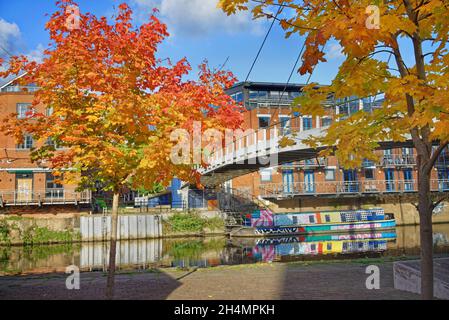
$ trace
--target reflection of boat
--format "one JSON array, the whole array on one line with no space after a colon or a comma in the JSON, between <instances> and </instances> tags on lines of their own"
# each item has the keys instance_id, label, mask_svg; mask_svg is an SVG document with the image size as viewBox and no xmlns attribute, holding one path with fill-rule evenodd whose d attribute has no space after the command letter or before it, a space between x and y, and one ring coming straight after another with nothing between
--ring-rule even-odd
<instances>
[{"instance_id":1,"label":"reflection of boat","mask_svg":"<svg viewBox=\"0 0 449 320\"><path fill-rule=\"evenodd\" d=\"M269 262L284 256L320 255L333 254L364 253L371 252L381 252L387 250L387 242L396 239L396 234L393 232L382 232L378 233L358 234L312 236L304 237L289 237L261 239L257 241L255 246L247 253L258 261Z\"/></svg>"},{"instance_id":2,"label":"reflection of boat","mask_svg":"<svg viewBox=\"0 0 449 320\"><path fill-rule=\"evenodd\" d=\"M274 214L268 210L258 210L251 214L246 215L244 221L244 226L231 232L231 236L268 236L291 235L301 235L339 233L349 233L373 231L388 230L395 229L396 225L395 219L385 214L383 209L371 209L367 210L335 211L312 212L306 213L294 213Z\"/></svg>"}]
</instances>

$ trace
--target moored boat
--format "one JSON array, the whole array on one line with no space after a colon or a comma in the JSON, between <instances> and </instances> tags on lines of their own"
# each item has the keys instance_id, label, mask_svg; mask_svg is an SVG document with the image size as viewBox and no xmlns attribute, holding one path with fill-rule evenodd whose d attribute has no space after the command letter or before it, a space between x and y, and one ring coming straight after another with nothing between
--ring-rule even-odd
<instances>
[{"instance_id":1,"label":"moored boat","mask_svg":"<svg viewBox=\"0 0 449 320\"><path fill-rule=\"evenodd\" d=\"M380 208L360 210L330 211L299 213L282 213L274 214L268 210L258 210L244 217L243 226L230 232L232 236L259 236L302 235L324 234L341 233L352 233L372 231L393 230L396 226L396 222L393 216L389 214L385 214L384 210Z\"/></svg>"}]
</instances>

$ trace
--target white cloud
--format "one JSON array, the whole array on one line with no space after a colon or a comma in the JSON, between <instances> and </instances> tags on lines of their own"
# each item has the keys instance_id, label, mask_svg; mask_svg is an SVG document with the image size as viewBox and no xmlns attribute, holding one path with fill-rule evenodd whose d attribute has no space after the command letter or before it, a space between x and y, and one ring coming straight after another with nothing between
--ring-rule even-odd
<instances>
[{"instance_id":1,"label":"white cloud","mask_svg":"<svg viewBox=\"0 0 449 320\"><path fill-rule=\"evenodd\" d=\"M38 46L33 50L32 50L26 54L27 57L29 61L34 61L38 63L42 62L42 61L44 57L44 51L45 49L43 45L42 44L38 44Z\"/></svg>"},{"instance_id":2,"label":"white cloud","mask_svg":"<svg viewBox=\"0 0 449 320\"><path fill-rule=\"evenodd\" d=\"M157 8L160 12L163 22L167 23L170 32L177 34L196 36L206 35L212 32L221 31L233 34L240 32L249 32L259 34L261 31L261 21L253 21L250 12L240 12L235 15L227 16L221 9L217 8L218 0L132 0L136 5L141 8L147 17L150 13L152 8Z\"/></svg>"},{"instance_id":3,"label":"white cloud","mask_svg":"<svg viewBox=\"0 0 449 320\"><path fill-rule=\"evenodd\" d=\"M4 56L5 52L3 51L5 50L9 52L15 51L16 47L15 46L16 41L20 38L21 34L18 25L14 23L10 23L0 18L0 44L2 53L1 56Z\"/></svg>"},{"instance_id":4,"label":"white cloud","mask_svg":"<svg viewBox=\"0 0 449 320\"><path fill-rule=\"evenodd\" d=\"M327 55L329 59L341 59L345 57L342 50L344 49L337 43L332 43L329 48Z\"/></svg>"},{"instance_id":5,"label":"white cloud","mask_svg":"<svg viewBox=\"0 0 449 320\"><path fill-rule=\"evenodd\" d=\"M0 67L0 71L5 71L7 67L7 63L9 59L9 55L14 55L23 54L31 61L41 62L43 59L44 46L40 44L34 49L27 52L24 48L22 40L21 33L19 26L15 23L11 23L4 20L5 19L0 18L0 56L5 60L5 64ZM12 77L5 79L0 78L0 85L6 83Z\"/></svg>"}]
</instances>

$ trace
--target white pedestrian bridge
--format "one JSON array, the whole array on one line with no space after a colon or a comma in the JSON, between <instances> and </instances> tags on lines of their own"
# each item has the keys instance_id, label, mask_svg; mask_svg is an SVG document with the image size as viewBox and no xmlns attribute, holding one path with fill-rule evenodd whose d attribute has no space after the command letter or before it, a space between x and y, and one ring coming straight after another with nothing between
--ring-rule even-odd
<instances>
[{"instance_id":1,"label":"white pedestrian bridge","mask_svg":"<svg viewBox=\"0 0 449 320\"><path fill-rule=\"evenodd\" d=\"M210 187L215 186L232 179L259 170L263 168L274 167L298 161L317 158L319 152L326 147L312 148L303 142L311 136L316 137L324 136L327 127L317 128L306 130L302 130L302 128L282 128L279 123L269 128L261 129L236 139L221 149L213 153L210 158L208 167L200 169L202 184ZM380 142L380 149L387 149L402 146L412 146L411 141L402 143L386 142ZM295 142L284 147L280 146L280 141L286 137Z\"/></svg>"}]
</instances>

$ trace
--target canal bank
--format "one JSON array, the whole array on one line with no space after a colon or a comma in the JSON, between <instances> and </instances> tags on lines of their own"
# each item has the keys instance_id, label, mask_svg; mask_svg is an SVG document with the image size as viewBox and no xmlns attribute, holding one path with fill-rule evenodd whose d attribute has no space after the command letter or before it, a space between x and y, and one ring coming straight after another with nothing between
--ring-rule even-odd
<instances>
[{"instance_id":1,"label":"canal bank","mask_svg":"<svg viewBox=\"0 0 449 320\"><path fill-rule=\"evenodd\" d=\"M55 215L51 214L27 215L6 215L0 216L0 245L29 245L52 244L86 242L102 242L110 239L110 215L97 215L69 213ZM190 212L186 213L176 212L161 214L119 214L118 240L132 240L208 236L225 235L224 220L218 212Z\"/></svg>"}]
</instances>

